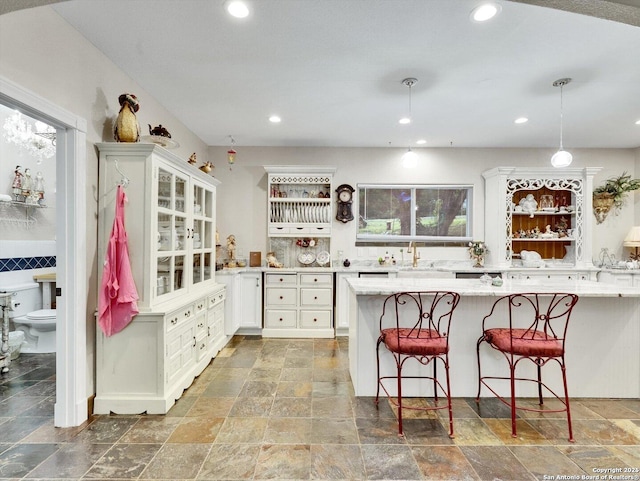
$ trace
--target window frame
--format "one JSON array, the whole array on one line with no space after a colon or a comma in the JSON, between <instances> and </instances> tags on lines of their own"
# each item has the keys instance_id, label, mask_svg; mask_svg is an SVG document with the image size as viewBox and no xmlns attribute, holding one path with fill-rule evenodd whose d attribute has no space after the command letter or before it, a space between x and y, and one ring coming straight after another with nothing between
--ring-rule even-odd
<instances>
[{"instance_id":1,"label":"window frame","mask_svg":"<svg viewBox=\"0 0 640 481\"><path fill-rule=\"evenodd\" d=\"M474 186L470 184L387 184L364 183L356 185L356 208L358 224L356 228L356 241L358 245L369 243L374 244L386 243L391 244L412 241L429 244L465 245L473 239L473 202ZM466 236L432 236L416 234L416 190L445 190L465 189L467 193L466 204ZM411 217L410 221L411 235L392 235L364 234L360 233L360 198L362 189L410 190L411 196L411 202L410 209Z\"/></svg>"}]
</instances>

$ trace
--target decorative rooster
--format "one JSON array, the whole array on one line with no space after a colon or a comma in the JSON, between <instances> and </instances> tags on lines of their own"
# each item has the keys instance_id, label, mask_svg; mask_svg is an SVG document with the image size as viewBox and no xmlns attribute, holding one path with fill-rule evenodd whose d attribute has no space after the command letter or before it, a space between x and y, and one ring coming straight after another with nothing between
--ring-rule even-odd
<instances>
[{"instance_id":1,"label":"decorative rooster","mask_svg":"<svg viewBox=\"0 0 640 481\"><path fill-rule=\"evenodd\" d=\"M139 104L136 95L125 93L120 95L118 99L121 107L115 124L114 135L115 140L119 142L138 142L140 135L140 128L135 114L139 109Z\"/></svg>"}]
</instances>

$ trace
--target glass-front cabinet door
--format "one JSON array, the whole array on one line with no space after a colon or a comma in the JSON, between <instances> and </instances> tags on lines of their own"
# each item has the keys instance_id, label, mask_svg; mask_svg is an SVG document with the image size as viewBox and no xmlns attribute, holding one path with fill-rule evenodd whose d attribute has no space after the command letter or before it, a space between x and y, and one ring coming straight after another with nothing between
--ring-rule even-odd
<instances>
[{"instance_id":1,"label":"glass-front cabinet door","mask_svg":"<svg viewBox=\"0 0 640 481\"><path fill-rule=\"evenodd\" d=\"M157 239L156 262L156 295L160 296L174 292L187 287L186 281L188 274L189 263L186 261L188 253L190 237L189 215L189 180L187 176L168 167L160 166L157 172Z\"/></svg>"},{"instance_id":2,"label":"glass-front cabinet door","mask_svg":"<svg viewBox=\"0 0 640 481\"><path fill-rule=\"evenodd\" d=\"M193 185L193 226L190 234L193 254L192 261L192 283L195 285L199 283L213 279L215 270L215 192L209 187L194 180Z\"/></svg>"}]
</instances>

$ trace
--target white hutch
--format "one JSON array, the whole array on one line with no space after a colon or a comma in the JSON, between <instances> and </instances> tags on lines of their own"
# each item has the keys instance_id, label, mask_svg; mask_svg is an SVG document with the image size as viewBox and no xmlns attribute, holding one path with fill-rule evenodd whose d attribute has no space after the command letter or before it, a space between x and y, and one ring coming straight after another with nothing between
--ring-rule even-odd
<instances>
[{"instance_id":1,"label":"white hutch","mask_svg":"<svg viewBox=\"0 0 640 481\"><path fill-rule=\"evenodd\" d=\"M566 262L557 262L558 266L565 266L572 276L582 269L585 274L592 268L592 203L593 177L602 169L598 167L555 169L497 167L482 173L485 180L485 240L489 249L491 264L500 269L511 269L521 267L515 261L523 250L538 252L545 261L559 261L564 258ZM566 224L569 233L563 236L547 235L525 235L533 230L544 231L548 224L553 230L559 223ZM537 201L537 207L532 212L517 207L529 193ZM552 205L545 207L541 206L542 195L552 200ZM534 276L537 269L529 269ZM566 256L566 252L571 252L572 256ZM545 275L550 275L545 269Z\"/></svg>"},{"instance_id":2,"label":"white hutch","mask_svg":"<svg viewBox=\"0 0 640 481\"><path fill-rule=\"evenodd\" d=\"M284 265L282 269L274 268L266 271L264 277L264 323L262 335L266 337L311 337L334 338L333 315L333 274L331 270L330 252L331 231L335 194L332 186L335 167L309 166L264 166L268 176L267 214L269 246Z\"/></svg>"},{"instance_id":3,"label":"white hutch","mask_svg":"<svg viewBox=\"0 0 640 481\"><path fill-rule=\"evenodd\" d=\"M140 312L126 328L108 338L97 327L96 356L96 395L93 412L100 414L166 413L173 404L227 342L224 330L225 288L215 281L215 255L216 189L220 182L179 158L164 148L152 143L101 143L97 145L99 152L99 166L98 255L100 271L97 278L102 278L102 265L115 214L115 196L118 184L126 185L125 221L132 270L139 296L138 307Z\"/></svg>"}]
</instances>

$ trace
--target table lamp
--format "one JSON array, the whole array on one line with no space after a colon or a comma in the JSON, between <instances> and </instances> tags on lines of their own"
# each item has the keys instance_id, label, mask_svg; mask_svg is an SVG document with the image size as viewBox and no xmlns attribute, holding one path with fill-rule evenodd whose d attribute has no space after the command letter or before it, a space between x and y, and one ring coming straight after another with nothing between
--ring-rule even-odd
<instances>
[{"instance_id":1,"label":"table lamp","mask_svg":"<svg viewBox=\"0 0 640 481\"><path fill-rule=\"evenodd\" d=\"M633 226L625 238L623 242L623 247L631 247L635 248L635 252L629 255L631 260L640 260L638 252L638 248L640 247L640 226Z\"/></svg>"}]
</instances>

